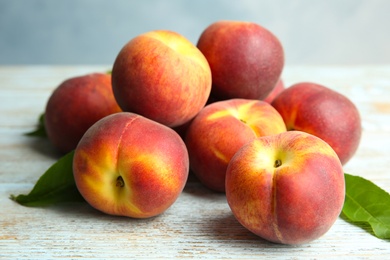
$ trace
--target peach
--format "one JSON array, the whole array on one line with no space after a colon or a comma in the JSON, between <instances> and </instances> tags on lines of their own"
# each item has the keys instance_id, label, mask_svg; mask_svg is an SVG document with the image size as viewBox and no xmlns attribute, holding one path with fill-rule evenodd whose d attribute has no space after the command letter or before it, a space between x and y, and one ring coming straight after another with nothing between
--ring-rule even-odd
<instances>
[{"instance_id":1,"label":"peach","mask_svg":"<svg viewBox=\"0 0 390 260\"><path fill-rule=\"evenodd\" d=\"M62 82L54 91L49 98L45 110L44 123L47 134L50 141L61 153L66 153L76 148L79 141L88 128L105 116L121 111L113 95L111 83L111 75L100 73L93 73L85 75L70 78Z\"/></svg>"},{"instance_id":2,"label":"peach","mask_svg":"<svg viewBox=\"0 0 390 260\"><path fill-rule=\"evenodd\" d=\"M362 129L360 116L357 108L352 101L343 95L322 85L308 82L304 82L295 84L284 91L273 100L272 104L281 115L285 122L288 130L300 130L314 135L326 141L335 151L343 164L347 163L355 153L360 143Z\"/></svg>"},{"instance_id":3,"label":"peach","mask_svg":"<svg viewBox=\"0 0 390 260\"><path fill-rule=\"evenodd\" d=\"M137 113L158 122L171 127L182 125L189 121L204 107L211 91L211 71L205 56L190 41L180 34L171 31L157 30L138 35L126 44L117 55L112 71L113 89L115 97L120 107L125 111Z\"/></svg>"},{"instance_id":4,"label":"peach","mask_svg":"<svg viewBox=\"0 0 390 260\"><path fill-rule=\"evenodd\" d=\"M98 121L88 130L80 141L75 151L73 162L73 168L76 185L81 194L91 206L107 214L140 218L152 217L162 213L174 203L183 190L188 176L189 168L188 152L182 139L175 131L161 124L134 113L123 112L108 116Z\"/></svg>"},{"instance_id":5,"label":"peach","mask_svg":"<svg viewBox=\"0 0 390 260\"><path fill-rule=\"evenodd\" d=\"M242 146L256 137L281 133L286 131L286 127L279 113L269 104L263 101L242 99L230 99L232 100L219 101L206 106L192 121L187 130L185 140L190 158L190 167L199 180L207 187L215 191L221 192L225 192L225 175L228 164L231 158L237 151Z\"/></svg>"},{"instance_id":6,"label":"peach","mask_svg":"<svg viewBox=\"0 0 390 260\"><path fill-rule=\"evenodd\" d=\"M208 61L212 72L212 80L213 84L211 92L216 99L221 100L234 98L257 99L264 99L271 92L281 75L284 64L284 53L282 45L275 35L265 28L255 23L240 21L218 21L210 25L203 31L198 40L197 45Z\"/></svg>"},{"instance_id":7,"label":"peach","mask_svg":"<svg viewBox=\"0 0 390 260\"><path fill-rule=\"evenodd\" d=\"M344 176L342 166L335 152L326 142L315 136L299 131L289 131L276 135L262 137L255 139L241 148L233 157L229 163L226 175L226 196L229 206L237 220L245 227L255 234L271 242L287 244L298 244L307 243L320 237L328 231L337 219L343 206L345 191Z\"/></svg>"}]
</instances>

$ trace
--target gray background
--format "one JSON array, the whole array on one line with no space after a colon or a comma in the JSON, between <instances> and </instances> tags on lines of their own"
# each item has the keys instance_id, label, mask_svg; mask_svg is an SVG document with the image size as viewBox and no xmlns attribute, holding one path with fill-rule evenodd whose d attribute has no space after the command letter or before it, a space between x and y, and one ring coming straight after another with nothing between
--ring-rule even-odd
<instances>
[{"instance_id":1,"label":"gray background","mask_svg":"<svg viewBox=\"0 0 390 260\"><path fill-rule=\"evenodd\" d=\"M390 1L384 0L272 0L266 1L246 0L242 1L204 0L189 1L179 0L147 0L143 1L103 0L0 0L0 64L6 65L31 64L111 64L122 46L133 37L144 32L157 29L169 29L182 34L195 44L202 31L210 24L218 20L239 20L256 22L272 31L280 40L284 47L287 65L320 65L385 64L390 62Z\"/></svg>"}]
</instances>

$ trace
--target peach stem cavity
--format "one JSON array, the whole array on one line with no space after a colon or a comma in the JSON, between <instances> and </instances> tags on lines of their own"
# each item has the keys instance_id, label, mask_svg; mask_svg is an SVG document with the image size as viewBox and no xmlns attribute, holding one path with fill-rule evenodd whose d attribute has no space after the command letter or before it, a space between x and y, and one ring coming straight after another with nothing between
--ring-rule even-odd
<instances>
[{"instance_id":1,"label":"peach stem cavity","mask_svg":"<svg viewBox=\"0 0 390 260\"><path fill-rule=\"evenodd\" d=\"M123 178L120 176L118 176L116 180L116 187L124 187L125 185Z\"/></svg>"}]
</instances>

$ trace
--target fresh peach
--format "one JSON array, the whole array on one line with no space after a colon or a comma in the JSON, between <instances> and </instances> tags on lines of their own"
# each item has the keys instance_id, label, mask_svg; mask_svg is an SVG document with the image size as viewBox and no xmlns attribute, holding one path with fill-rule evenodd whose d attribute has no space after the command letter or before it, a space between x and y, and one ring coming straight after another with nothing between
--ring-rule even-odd
<instances>
[{"instance_id":1,"label":"fresh peach","mask_svg":"<svg viewBox=\"0 0 390 260\"><path fill-rule=\"evenodd\" d=\"M233 214L242 225L252 232L265 239L273 242L287 244L298 244L307 243L320 237L328 231L337 219L343 206L345 194L345 184L342 166L336 153L326 142L315 136L299 131L289 131L276 135L262 137L255 139L241 148L231 159L227 169L226 178L226 197Z\"/></svg>"},{"instance_id":2,"label":"fresh peach","mask_svg":"<svg viewBox=\"0 0 390 260\"><path fill-rule=\"evenodd\" d=\"M146 218L155 216L164 212L174 203L183 190L188 176L189 168L188 152L182 139L175 131L161 124L134 113L122 112L102 118L88 130L80 141L75 151L73 163L73 168L76 185L81 194L91 206L107 214L125 216L136 218Z\"/></svg>"},{"instance_id":3,"label":"fresh peach","mask_svg":"<svg viewBox=\"0 0 390 260\"><path fill-rule=\"evenodd\" d=\"M362 129L360 116L357 108L352 101L345 96L325 86L313 83L303 82L294 85L288 88L275 98L271 103L284 119L288 130L300 130L314 135L326 141L335 151L343 164L347 163L355 153L360 142Z\"/></svg>"},{"instance_id":4,"label":"fresh peach","mask_svg":"<svg viewBox=\"0 0 390 260\"><path fill-rule=\"evenodd\" d=\"M49 139L54 146L59 149L62 153L66 153L76 148L79 141L88 128L105 116L121 111L113 95L111 83L111 75L100 73L93 73L85 75L70 78L62 82L54 91L49 98L45 110L44 122L46 131Z\"/></svg>"},{"instance_id":5,"label":"fresh peach","mask_svg":"<svg viewBox=\"0 0 390 260\"><path fill-rule=\"evenodd\" d=\"M185 141L189 152L191 169L201 182L207 187L213 190L221 192L225 192L225 175L227 166L231 158L238 150L242 146L256 137L281 133L286 131L286 127L279 113L269 104L263 101L242 99L230 99L232 100L219 101L206 106L193 120L189 126L186 133Z\"/></svg>"},{"instance_id":6,"label":"fresh peach","mask_svg":"<svg viewBox=\"0 0 390 260\"><path fill-rule=\"evenodd\" d=\"M113 91L118 103L123 110L139 114L171 127L182 125L190 120L204 107L211 91L211 70L205 57L188 39L177 33L170 31L157 30L142 34L134 38L123 47L117 56L112 69Z\"/></svg>"},{"instance_id":7,"label":"fresh peach","mask_svg":"<svg viewBox=\"0 0 390 260\"><path fill-rule=\"evenodd\" d=\"M218 21L210 25L203 31L198 40L197 46L205 56L209 63L212 73L212 95L219 100L235 98L256 99L264 99L271 92L281 75L284 64L284 53L282 45L275 35L265 28L253 22L233 21Z\"/></svg>"}]
</instances>

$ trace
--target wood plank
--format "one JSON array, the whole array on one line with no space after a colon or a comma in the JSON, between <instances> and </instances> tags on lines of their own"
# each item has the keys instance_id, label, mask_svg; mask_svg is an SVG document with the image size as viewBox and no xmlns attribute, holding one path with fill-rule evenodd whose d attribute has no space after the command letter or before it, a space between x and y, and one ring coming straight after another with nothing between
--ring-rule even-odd
<instances>
[{"instance_id":1,"label":"wood plank","mask_svg":"<svg viewBox=\"0 0 390 260\"><path fill-rule=\"evenodd\" d=\"M29 208L18 205L9 199L9 195L29 192L36 181L49 166L60 157L46 140L22 135L33 129L52 90L66 78L96 71L104 71L111 66L28 66L14 67L0 66L0 259L100 258L224 258L259 258L257 257L298 259L305 258L390 258L390 241L381 240L373 236L367 226L352 225L340 216L329 232L319 239L307 244L296 246L279 245L268 242L254 235L241 226L232 216L224 195L212 192L202 186L195 178L191 178L179 199L163 214L154 218L142 220L109 216L98 212L85 203L75 203L45 208ZM357 105L363 120L363 137L356 155L343 169L347 172L369 179L388 191L390 190L390 175L388 174L390 146L390 66L334 67L287 67L282 75L287 86L302 81L311 81L326 85L346 95Z\"/></svg>"}]
</instances>

